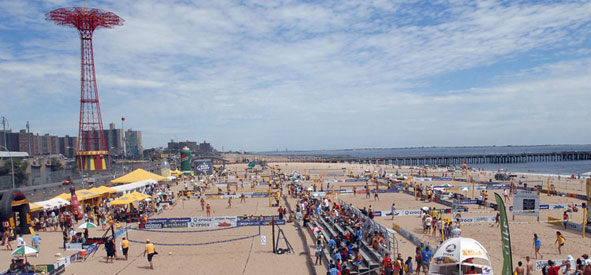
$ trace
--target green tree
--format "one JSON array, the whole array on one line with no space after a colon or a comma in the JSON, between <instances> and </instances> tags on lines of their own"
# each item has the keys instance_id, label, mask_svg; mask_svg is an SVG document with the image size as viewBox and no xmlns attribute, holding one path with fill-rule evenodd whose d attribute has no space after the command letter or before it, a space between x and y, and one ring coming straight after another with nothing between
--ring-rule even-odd
<instances>
[{"instance_id":1,"label":"green tree","mask_svg":"<svg viewBox=\"0 0 591 275\"><path fill-rule=\"evenodd\" d=\"M52 158L50 163L51 167L51 171L59 171L64 169L62 162L58 159L56 158Z\"/></svg>"},{"instance_id":2,"label":"green tree","mask_svg":"<svg viewBox=\"0 0 591 275\"><path fill-rule=\"evenodd\" d=\"M26 173L27 165L28 167L27 162L19 159L13 159L14 163L14 168L15 172L14 174L15 180L15 184L17 187L27 180L28 179L28 175ZM0 167L0 176L10 176L12 175L11 168L11 164L10 159L6 159L3 161L3 165L4 166Z\"/></svg>"}]
</instances>

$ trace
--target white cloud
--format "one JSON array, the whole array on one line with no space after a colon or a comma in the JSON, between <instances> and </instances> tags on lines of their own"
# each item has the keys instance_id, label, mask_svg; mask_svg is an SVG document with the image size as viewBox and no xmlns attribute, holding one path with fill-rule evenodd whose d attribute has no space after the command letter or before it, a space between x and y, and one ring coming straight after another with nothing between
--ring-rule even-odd
<instances>
[{"instance_id":1,"label":"white cloud","mask_svg":"<svg viewBox=\"0 0 591 275\"><path fill-rule=\"evenodd\" d=\"M306 3L295 1L224 1L169 4L158 1L119 2L107 1L96 5L116 13L125 19L124 26L95 32L94 41L98 83L105 125L126 115L131 128L143 129L146 146L161 145L171 138L209 140L226 148L256 150L279 147L300 148L383 147L419 145L447 145L507 143L581 143L591 138L574 130L589 126L589 112L582 107L582 102L589 102L589 30L588 2L534 3L458 2L417 5L413 2L357 1ZM62 106L43 122L47 131L57 128L75 135L77 123L68 121L77 116L77 96L79 92L78 36L75 31L43 21L43 14L52 9L77 2L44 4L26 9L19 1L1 1L0 6L11 12L0 18L0 26L11 31L10 35L0 34L0 73L8 77L0 80L0 96L9 95L30 109L42 105ZM492 73L490 84L474 84L465 89L439 88L436 78L449 74L464 74L467 79L473 71L507 60L530 61L538 51L551 52L552 57L520 69L504 67ZM35 120L39 113L25 113L13 103L0 102L0 108L20 120ZM436 136L425 134L431 130L441 134ZM556 129L573 135L553 133ZM548 133L534 136L530 132ZM52 109L46 106L38 112Z\"/></svg>"}]
</instances>

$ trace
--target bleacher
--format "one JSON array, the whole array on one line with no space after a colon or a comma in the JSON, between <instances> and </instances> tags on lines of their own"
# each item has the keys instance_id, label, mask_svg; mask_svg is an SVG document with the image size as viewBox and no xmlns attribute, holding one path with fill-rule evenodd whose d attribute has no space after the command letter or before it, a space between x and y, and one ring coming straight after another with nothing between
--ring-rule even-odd
<instances>
[{"instance_id":1,"label":"bleacher","mask_svg":"<svg viewBox=\"0 0 591 275\"><path fill-rule=\"evenodd\" d=\"M314 228L319 226L319 227L323 228L322 233L324 236L324 257L327 264L331 258L333 260L332 256L329 252L327 240L335 239L338 234L345 236L348 231L352 237L356 236L354 230L349 226L344 227L336 223L332 223L329 219L321 215L316 221L310 221L307 226L317 240L319 232L314 232ZM374 273L378 273L382 257L378 251L376 251L363 240L359 248L359 251L363 258L363 262L358 267L358 269L355 268L351 261L346 261L344 259L342 264L348 266L352 274L366 274L376 270Z\"/></svg>"}]
</instances>

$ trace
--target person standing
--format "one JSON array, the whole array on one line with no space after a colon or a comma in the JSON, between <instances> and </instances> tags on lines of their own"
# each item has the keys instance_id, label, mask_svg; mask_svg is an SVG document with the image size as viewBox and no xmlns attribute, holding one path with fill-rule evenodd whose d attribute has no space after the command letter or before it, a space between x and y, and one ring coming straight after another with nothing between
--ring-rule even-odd
<instances>
[{"instance_id":1,"label":"person standing","mask_svg":"<svg viewBox=\"0 0 591 275\"><path fill-rule=\"evenodd\" d=\"M561 233L562 232L558 231L556 233L557 238L555 242L556 245L557 243L557 248L560 255L561 253L561 249L565 244L566 239L565 238Z\"/></svg>"},{"instance_id":2,"label":"person standing","mask_svg":"<svg viewBox=\"0 0 591 275\"><path fill-rule=\"evenodd\" d=\"M538 255L540 255L540 258L544 258L543 257L541 253L540 254L541 242L537 234L535 232L534 234L533 243L535 254L535 258L538 259Z\"/></svg>"},{"instance_id":3,"label":"person standing","mask_svg":"<svg viewBox=\"0 0 591 275\"><path fill-rule=\"evenodd\" d=\"M144 257L147 253L147 258L150 265L150 267L153 271L154 267L152 261L153 256L157 254L155 247L153 243L151 243L149 239L146 239L146 243L144 253Z\"/></svg>"},{"instance_id":4,"label":"person standing","mask_svg":"<svg viewBox=\"0 0 591 275\"><path fill-rule=\"evenodd\" d=\"M22 234L19 234L17 240L17 248L18 248L22 247L26 245L26 243L22 237Z\"/></svg>"},{"instance_id":5,"label":"person standing","mask_svg":"<svg viewBox=\"0 0 591 275\"><path fill-rule=\"evenodd\" d=\"M207 217L210 217L211 215L211 208L210 204L207 204L206 207L206 211Z\"/></svg>"},{"instance_id":6,"label":"person standing","mask_svg":"<svg viewBox=\"0 0 591 275\"><path fill-rule=\"evenodd\" d=\"M395 210L396 212L396 207L394 202L391 207L392 220L394 220L394 216L396 215Z\"/></svg>"},{"instance_id":7,"label":"person standing","mask_svg":"<svg viewBox=\"0 0 591 275\"><path fill-rule=\"evenodd\" d=\"M125 238L127 237L122 237L121 245L123 254L125 258L126 262L128 259L128 255L129 241Z\"/></svg>"},{"instance_id":8,"label":"person standing","mask_svg":"<svg viewBox=\"0 0 591 275\"><path fill-rule=\"evenodd\" d=\"M114 263L115 250L115 246L114 239L110 238L105 242L105 248L107 256L106 259L106 263L110 263L108 262Z\"/></svg>"},{"instance_id":9,"label":"person standing","mask_svg":"<svg viewBox=\"0 0 591 275\"><path fill-rule=\"evenodd\" d=\"M316 258L315 261L315 265L319 265L318 264L322 265L322 258L323 250L322 241L319 239L318 238L315 248L315 254Z\"/></svg>"},{"instance_id":10,"label":"person standing","mask_svg":"<svg viewBox=\"0 0 591 275\"><path fill-rule=\"evenodd\" d=\"M525 269L523 266L523 264L520 260L517 267L515 267L514 272L514 274L519 275L524 275Z\"/></svg>"},{"instance_id":11,"label":"person standing","mask_svg":"<svg viewBox=\"0 0 591 275\"><path fill-rule=\"evenodd\" d=\"M231 208L232 206L232 198L231 195L228 199L228 204L227 208Z\"/></svg>"},{"instance_id":12,"label":"person standing","mask_svg":"<svg viewBox=\"0 0 591 275\"><path fill-rule=\"evenodd\" d=\"M205 211L205 201L203 197L200 199L200 200L202 211Z\"/></svg>"},{"instance_id":13,"label":"person standing","mask_svg":"<svg viewBox=\"0 0 591 275\"><path fill-rule=\"evenodd\" d=\"M530 257L528 256L526 256L526 275L533 275L534 269L534 265L532 261L530 261Z\"/></svg>"}]
</instances>

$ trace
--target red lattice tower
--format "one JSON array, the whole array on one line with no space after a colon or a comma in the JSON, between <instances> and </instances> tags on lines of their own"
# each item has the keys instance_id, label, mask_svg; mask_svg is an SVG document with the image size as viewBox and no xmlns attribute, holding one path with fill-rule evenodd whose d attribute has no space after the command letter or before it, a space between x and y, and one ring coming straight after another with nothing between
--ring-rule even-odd
<instances>
[{"instance_id":1,"label":"red lattice tower","mask_svg":"<svg viewBox=\"0 0 591 275\"><path fill-rule=\"evenodd\" d=\"M110 165L108 149L104 135L96 79L92 41L93 32L97 29L102 28L110 28L121 25L125 21L114 13L98 9L87 9L86 6L83 8L78 7L70 8L63 8L57 9L46 14L46 20L55 22L56 24L74 27L79 31L81 43L81 89L80 110L79 131L76 148L77 152L76 154L82 169L87 170L106 170Z\"/></svg>"}]
</instances>

